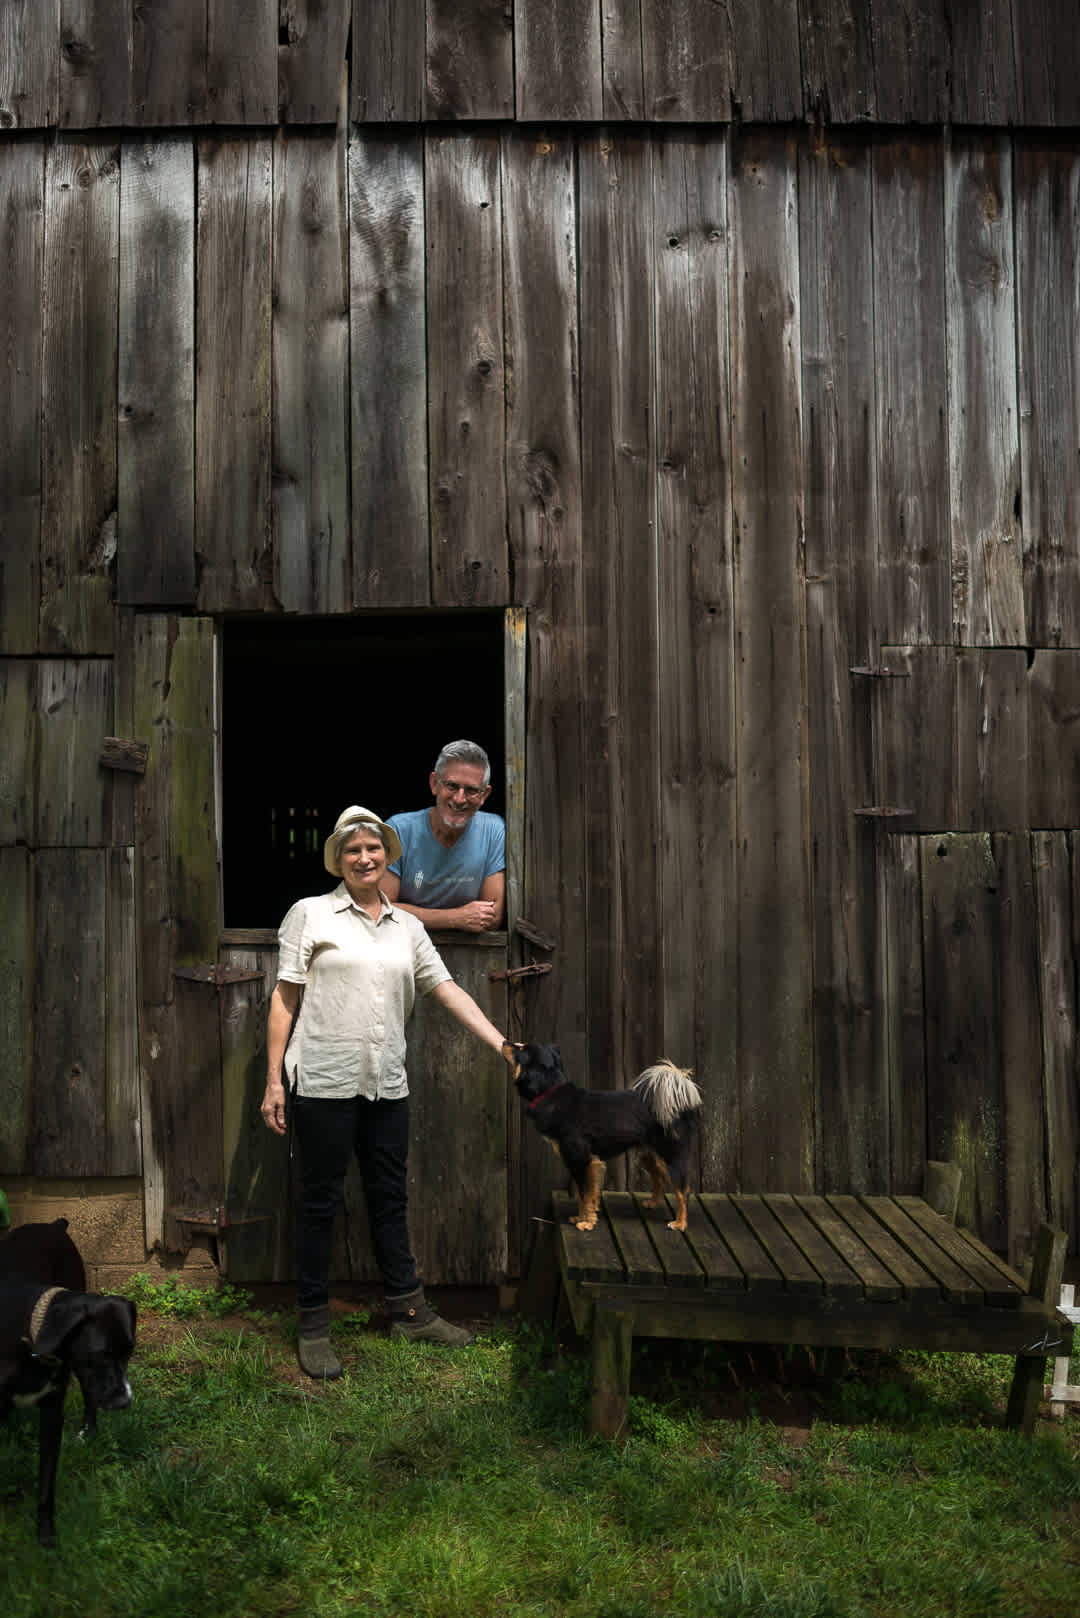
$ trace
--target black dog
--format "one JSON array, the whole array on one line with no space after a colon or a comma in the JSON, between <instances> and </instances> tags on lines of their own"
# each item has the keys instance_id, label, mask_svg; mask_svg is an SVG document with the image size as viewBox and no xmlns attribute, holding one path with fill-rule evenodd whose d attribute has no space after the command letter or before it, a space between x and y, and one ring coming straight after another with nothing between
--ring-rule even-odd
<instances>
[{"instance_id":1,"label":"black dog","mask_svg":"<svg viewBox=\"0 0 1080 1618\"><path fill-rule=\"evenodd\" d=\"M64 1401L73 1370L82 1387L89 1431L94 1431L97 1409L128 1408L132 1397L125 1370L134 1347L136 1310L130 1299L99 1295L0 1272L0 1419L14 1408L36 1405L39 1411L39 1479L37 1524L38 1540L45 1545L55 1540L55 1484L63 1430ZM1 1252L14 1240L14 1233L0 1244ZM29 1238L22 1239L18 1249L33 1247ZM68 1265L71 1256L58 1244ZM18 1255L6 1254L5 1266Z\"/></svg>"},{"instance_id":2,"label":"black dog","mask_svg":"<svg viewBox=\"0 0 1080 1618\"><path fill-rule=\"evenodd\" d=\"M697 1136L702 1097L690 1074L666 1061L645 1070L628 1090L604 1091L586 1090L565 1078L558 1045L505 1044L502 1052L513 1070L515 1085L535 1126L550 1140L574 1178L578 1193L577 1229L590 1230L596 1226L604 1162L629 1150L640 1150L652 1183L651 1207L660 1205L665 1184L672 1179L677 1201L677 1216L669 1226L680 1231L686 1228L689 1159Z\"/></svg>"}]
</instances>

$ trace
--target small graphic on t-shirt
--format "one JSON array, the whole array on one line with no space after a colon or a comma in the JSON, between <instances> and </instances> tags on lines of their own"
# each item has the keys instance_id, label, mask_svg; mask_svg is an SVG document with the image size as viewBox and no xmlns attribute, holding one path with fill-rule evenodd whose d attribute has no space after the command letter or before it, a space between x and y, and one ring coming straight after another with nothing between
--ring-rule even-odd
<instances>
[{"instance_id":1,"label":"small graphic on t-shirt","mask_svg":"<svg viewBox=\"0 0 1080 1618\"><path fill-rule=\"evenodd\" d=\"M422 870L418 870L413 877L413 884L414 888L419 889L422 885L424 881L424 873Z\"/></svg>"}]
</instances>

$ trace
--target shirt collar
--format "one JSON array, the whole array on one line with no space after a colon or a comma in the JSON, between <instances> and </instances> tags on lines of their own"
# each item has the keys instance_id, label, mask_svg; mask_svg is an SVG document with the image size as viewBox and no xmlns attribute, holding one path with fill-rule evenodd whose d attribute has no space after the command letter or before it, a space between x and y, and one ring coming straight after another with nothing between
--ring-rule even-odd
<instances>
[{"instance_id":1,"label":"shirt collar","mask_svg":"<svg viewBox=\"0 0 1080 1618\"><path fill-rule=\"evenodd\" d=\"M351 908L356 909L358 914L365 914L356 907L343 880L331 894L331 904L335 913ZM396 920L396 914L393 907L380 889L381 915L372 925L377 925L386 920Z\"/></svg>"}]
</instances>

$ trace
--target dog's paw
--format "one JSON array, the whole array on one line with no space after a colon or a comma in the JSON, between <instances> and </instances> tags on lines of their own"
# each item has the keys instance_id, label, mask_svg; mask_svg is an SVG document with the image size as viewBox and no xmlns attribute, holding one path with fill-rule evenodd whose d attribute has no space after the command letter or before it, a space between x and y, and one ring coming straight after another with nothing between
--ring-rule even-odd
<instances>
[{"instance_id":1,"label":"dog's paw","mask_svg":"<svg viewBox=\"0 0 1080 1618\"><path fill-rule=\"evenodd\" d=\"M677 1219L668 1222L668 1227L674 1231L685 1232L687 1226L687 1222L685 1218L681 1219Z\"/></svg>"},{"instance_id":2,"label":"dog's paw","mask_svg":"<svg viewBox=\"0 0 1080 1618\"><path fill-rule=\"evenodd\" d=\"M596 1215L590 1218L578 1219L573 1221L576 1229L587 1232L592 1231L595 1227L597 1222Z\"/></svg>"}]
</instances>

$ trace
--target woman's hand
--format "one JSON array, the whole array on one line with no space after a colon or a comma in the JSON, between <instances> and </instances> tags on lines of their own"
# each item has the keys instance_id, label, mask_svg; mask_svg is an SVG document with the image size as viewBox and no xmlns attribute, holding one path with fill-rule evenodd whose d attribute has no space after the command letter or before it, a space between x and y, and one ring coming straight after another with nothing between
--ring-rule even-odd
<instances>
[{"instance_id":1,"label":"woman's hand","mask_svg":"<svg viewBox=\"0 0 1080 1618\"><path fill-rule=\"evenodd\" d=\"M285 1091L280 1079L268 1078L261 1107L261 1115L264 1122L271 1131L282 1137L286 1132L285 1109Z\"/></svg>"}]
</instances>

